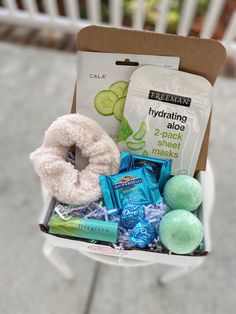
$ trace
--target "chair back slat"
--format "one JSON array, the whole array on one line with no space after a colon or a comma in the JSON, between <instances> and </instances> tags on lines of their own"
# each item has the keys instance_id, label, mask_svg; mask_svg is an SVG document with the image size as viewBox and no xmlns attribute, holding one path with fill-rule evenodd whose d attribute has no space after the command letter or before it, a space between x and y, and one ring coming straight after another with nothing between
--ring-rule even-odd
<instances>
[{"instance_id":1,"label":"chair back slat","mask_svg":"<svg viewBox=\"0 0 236 314\"><path fill-rule=\"evenodd\" d=\"M44 0L43 2L44 8L50 19L52 20L59 16L58 11L57 3L56 0Z\"/></svg>"},{"instance_id":2,"label":"chair back slat","mask_svg":"<svg viewBox=\"0 0 236 314\"><path fill-rule=\"evenodd\" d=\"M183 7L181 11L181 16L177 29L177 34L185 36L188 35L195 16L198 0L185 0L183 4Z\"/></svg>"},{"instance_id":3,"label":"chair back slat","mask_svg":"<svg viewBox=\"0 0 236 314\"><path fill-rule=\"evenodd\" d=\"M160 0L159 5L157 8L157 18L155 24L155 31L159 33L165 33L167 29L168 23L168 14L170 6L170 0Z\"/></svg>"},{"instance_id":4,"label":"chair back slat","mask_svg":"<svg viewBox=\"0 0 236 314\"><path fill-rule=\"evenodd\" d=\"M122 8L123 1L121 0L109 0L109 10L110 22L113 26L118 27L122 26L123 13Z\"/></svg>"},{"instance_id":5,"label":"chair back slat","mask_svg":"<svg viewBox=\"0 0 236 314\"><path fill-rule=\"evenodd\" d=\"M213 35L216 27L219 20L219 18L226 0L210 0L206 14L204 20L203 26L201 31L200 36L206 38L211 38Z\"/></svg>"},{"instance_id":6,"label":"chair back slat","mask_svg":"<svg viewBox=\"0 0 236 314\"><path fill-rule=\"evenodd\" d=\"M136 0L135 3L135 9L132 22L132 27L135 29L143 29L144 23L145 13L144 0Z\"/></svg>"}]
</instances>

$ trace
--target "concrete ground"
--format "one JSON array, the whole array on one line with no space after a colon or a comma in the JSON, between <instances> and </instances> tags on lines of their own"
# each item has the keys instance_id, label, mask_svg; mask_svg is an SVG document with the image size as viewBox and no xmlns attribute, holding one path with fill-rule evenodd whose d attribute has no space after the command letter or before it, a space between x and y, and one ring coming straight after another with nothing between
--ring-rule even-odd
<instances>
[{"instance_id":1,"label":"concrete ground","mask_svg":"<svg viewBox=\"0 0 236 314\"><path fill-rule=\"evenodd\" d=\"M0 43L0 98L1 102L0 129L1 152L0 157L0 194L1 198L0 223L0 314L43 314L60 313L80 314L85 313L98 314L111 313L184 314L226 314L235 312L236 273L235 269L236 213L235 183L236 173L235 161L236 153L235 128L236 122L236 80L219 79L214 89L214 108L209 156L214 170L217 188L216 199L212 221L212 230L213 250L202 267L164 287L156 285L156 278L165 268L159 265L139 268L118 268L101 264L98 272L95 262L76 252L61 249L62 254L75 271L76 279L74 283L67 283L42 254L43 238L37 227L37 222L42 206L39 181L28 158L29 154L41 144L44 131L56 117L69 111L76 74L76 56L72 54ZM98 275L97 284L93 285L95 273ZM94 294L90 293L94 287Z\"/></svg>"}]
</instances>

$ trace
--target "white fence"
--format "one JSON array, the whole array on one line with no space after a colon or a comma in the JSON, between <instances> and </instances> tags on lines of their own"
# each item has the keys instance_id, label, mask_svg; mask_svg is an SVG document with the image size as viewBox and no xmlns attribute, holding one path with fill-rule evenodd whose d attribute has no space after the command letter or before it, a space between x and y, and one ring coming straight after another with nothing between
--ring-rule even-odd
<instances>
[{"instance_id":1,"label":"white fence","mask_svg":"<svg viewBox=\"0 0 236 314\"><path fill-rule=\"evenodd\" d=\"M43 2L45 13L39 13L35 0L22 0L24 10L19 10L15 0L4 0L3 5L0 9L0 22L24 25L34 27L49 27L60 28L64 30L75 32L84 27L91 24L97 24L102 25L101 18L101 0L86 0L86 7L88 19L80 19L80 9L78 0L64 0L66 16L59 16L57 0L44 0ZM211 38L217 25L226 0L210 0L207 11L205 15L204 22L200 33L200 37ZM178 24L177 31L178 35L187 35L189 32L194 19L197 6L197 0L185 0L182 8L180 20ZM109 0L109 25L122 27L123 15L123 0ZM159 0L157 9L159 17L155 24L155 31L163 33L167 30L167 18L171 0ZM143 29L145 17L145 0L136 0L134 13L132 17L132 28L139 29ZM227 47L231 46L236 36L236 11L233 12L227 28L223 36L222 41Z\"/></svg>"}]
</instances>

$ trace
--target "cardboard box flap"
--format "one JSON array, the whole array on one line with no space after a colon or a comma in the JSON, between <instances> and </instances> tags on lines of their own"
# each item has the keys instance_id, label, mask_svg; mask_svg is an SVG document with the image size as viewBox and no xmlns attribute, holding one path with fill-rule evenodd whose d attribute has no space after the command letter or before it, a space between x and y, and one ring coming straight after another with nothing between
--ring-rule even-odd
<instances>
[{"instance_id":1,"label":"cardboard box flap","mask_svg":"<svg viewBox=\"0 0 236 314\"><path fill-rule=\"evenodd\" d=\"M180 70L203 76L205 78L213 85L224 62L226 53L224 46L216 40L208 39L204 39L193 37L186 37L169 34L161 34L153 32L114 28L110 27L90 26L85 28L84 28L78 33L77 42L78 50L85 51L122 53L154 55L164 55L180 57Z\"/></svg>"},{"instance_id":2,"label":"cardboard box flap","mask_svg":"<svg viewBox=\"0 0 236 314\"><path fill-rule=\"evenodd\" d=\"M161 34L153 32L98 26L88 26L79 31L77 38L77 47L79 51L106 52L152 55L175 56L180 57L180 70L199 75L207 79L213 85L224 62L226 54L224 46L216 40L208 39L204 39L193 37L186 37L169 34ZM205 170L208 150L210 126L210 119L209 119L198 160L196 170ZM74 97L71 112L76 112L76 98Z\"/></svg>"}]
</instances>

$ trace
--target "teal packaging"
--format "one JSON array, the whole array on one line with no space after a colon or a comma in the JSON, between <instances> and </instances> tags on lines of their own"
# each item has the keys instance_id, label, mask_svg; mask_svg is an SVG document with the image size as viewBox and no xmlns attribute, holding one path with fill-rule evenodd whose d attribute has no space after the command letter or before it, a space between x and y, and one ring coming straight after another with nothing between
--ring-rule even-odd
<instances>
[{"instance_id":1,"label":"teal packaging","mask_svg":"<svg viewBox=\"0 0 236 314\"><path fill-rule=\"evenodd\" d=\"M132 154L128 152L124 152L126 151L120 153L120 155L121 159L120 157L120 163L119 172L122 172L130 170L132 161Z\"/></svg>"},{"instance_id":2,"label":"teal packaging","mask_svg":"<svg viewBox=\"0 0 236 314\"><path fill-rule=\"evenodd\" d=\"M49 223L49 233L57 235L70 236L68 237L82 238L86 239L103 241L113 243L117 242L118 230L118 223L116 222L104 221L92 219L71 217L68 221L61 218L56 214L51 217Z\"/></svg>"},{"instance_id":3,"label":"teal packaging","mask_svg":"<svg viewBox=\"0 0 236 314\"><path fill-rule=\"evenodd\" d=\"M150 165L152 167L153 171L156 176L156 179L159 185L159 188L160 192L163 192L164 186L167 181L170 177L171 171L172 160L164 160L151 157L141 156L126 152L122 152L121 155L120 172L123 171L127 171L131 169L135 169L146 165Z\"/></svg>"},{"instance_id":4,"label":"teal packaging","mask_svg":"<svg viewBox=\"0 0 236 314\"><path fill-rule=\"evenodd\" d=\"M122 209L124 205L129 203L141 205L150 204L154 203L162 202L162 198L160 194L158 184L155 175L152 170L151 166L147 165L147 166L110 176L100 176L100 182L104 200L106 208L109 210L115 208Z\"/></svg>"},{"instance_id":5,"label":"teal packaging","mask_svg":"<svg viewBox=\"0 0 236 314\"><path fill-rule=\"evenodd\" d=\"M159 186L160 192L162 192L165 184L170 177L171 173L171 169L172 161L171 159L167 160L157 159L157 158L141 156L132 154L133 155L131 167L135 169L135 168L140 167L146 165L150 165L152 168L157 180Z\"/></svg>"}]
</instances>

